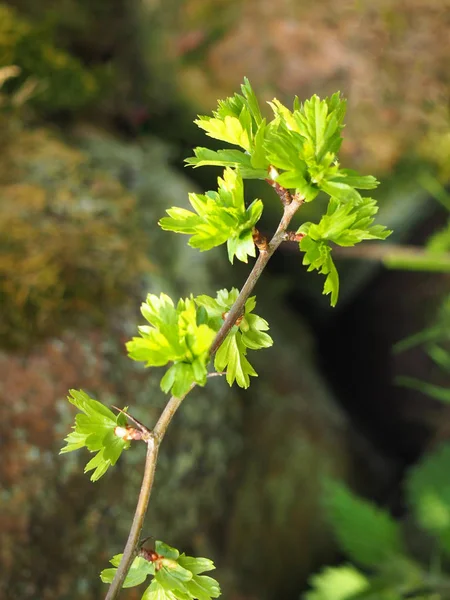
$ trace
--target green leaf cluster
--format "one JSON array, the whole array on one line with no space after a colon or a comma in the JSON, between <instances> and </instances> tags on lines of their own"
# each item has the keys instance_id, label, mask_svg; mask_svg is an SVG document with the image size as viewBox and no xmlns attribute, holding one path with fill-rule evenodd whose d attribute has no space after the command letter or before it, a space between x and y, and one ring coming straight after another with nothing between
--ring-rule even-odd
<instances>
[{"instance_id":1,"label":"green leaf cluster","mask_svg":"<svg viewBox=\"0 0 450 600\"><path fill-rule=\"evenodd\" d=\"M350 246L367 239L385 239L391 232L381 225L372 226L374 214L378 211L375 199L361 197L359 190L368 190L377 187L378 181L372 176L361 176L353 170L340 168L338 154L342 141L341 133L347 103L336 93L322 100L316 95L302 104L295 98L292 112L277 99L269 103L274 117L269 122L263 118L257 101L249 82L245 79L241 93L220 102L213 116L201 116L196 122L209 136L236 146L240 149L214 151L200 147L195 149L195 157L188 159L187 164L195 167L214 165L237 170L243 178L269 179L275 181L284 188L291 190L308 202L314 200L321 191L330 196L327 213L318 224L307 223L298 231L307 234L300 244L300 249L305 252L304 264L326 276L324 294L331 294L331 305L336 305L339 291L339 280L337 271L331 256L331 242L343 246ZM185 232L175 219L170 223L173 230L185 233L194 233L187 223ZM215 231L211 227L208 233L222 243L222 239L217 235L221 228L215 225ZM198 235L191 239L191 245L200 244ZM171 209L175 217L181 209ZM167 226L167 219L161 222Z\"/></svg>"},{"instance_id":2,"label":"green leaf cluster","mask_svg":"<svg viewBox=\"0 0 450 600\"><path fill-rule=\"evenodd\" d=\"M119 426L123 427L127 425L126 417L122 414L116 415L109 409L99 402L91 398L84 391L70 390L69 402L76 406L82 412L76 415L74 430L64 439L68 444L61 449L60 454L71 452L80 448L85 447L91 452L97 453L87 464L84 470L85 473L93 470L90 481L96 481L107 471L109 467L115 465L123 450L127 449L130 443L115 435L115 428Z\"/></svg>"},{"instance_id":3,"label":"green leaf cluster","mask_svg":"<svg viewBox=\"0 0 450 600\"><path fill-rule=\"evenodd\" d=\"M201 116L196 122L210 137L238 146L243 150L220 150L216 152L200 147L195 149L195 156L186 160L187 164L196 167L211 165L238 168L244 178L265 179L269 176L287 189L294 189L308 201L313 200L321 190L343 201L358 199L360 195L357 189L374 189L378 183L373 176L360 176L354 171L340 168L336 157L342 142L341 132L347 104L338 93L322 100L316 95L302 104L295 98L292 112L277 99L269 103L274 117L268 122L262 118L260 107L249 82L246 78L241 88L242 93L219 102L217 110L213 112L213 116Z\"/></svg>"},{"instance_id":4,"label":"green leaf cluster","mask_svg":"<svg viewBox=\"0 0 450 600\"><path fill-rule=\"evenodd\" d=\"M127 345L129 356L135 360L145 362L147 366L164 366L169 363L173 363L161 380L161 389L178 397L184 396L193 384L205 385L207 377L207 368L210 358L209 351L216 334L220 329L227 314L239 295L238 289L234 288L230 291L223 289L218 292L216 298L204 295L179 301L176 307L170 297L164 294L157 296L149 294L146 301L141 308L142 313L150 325L138 327L141 337L134 337ZM217 372L226 372L226 380L231 386L235 380L240 387L248 387L250 383L250 376L258 376L246 357L248 349L255 350L270 347L273 341L266 332L269 328L267 321L253 313L256 303L255 296L246 301L244 313L225 339L215 355L214 365Z\"/></svg>"},{"instance_id":5,"label":"green leaf cluster","mask_svg":"<svg viewBox=\"0 0 450 600\"><path fill-rule=\"evenodd\" d=\"M213 116L201 116L195 122L210 137L238 146L244 150L221 150L217 152L201 147L194 149L195 157L184 161L189 165L196 167L211 165L238 168L243 178L260 179L265 179L268 175L267 171L269 164L264 148L264 144L266 132L266 121L262 116L258 101L248 80L246 78L241 88L242 94L237 94L224 100L219 101L217 110L213 112Z\"/></svg>"},{"instance_id":6,"label":"green leaf cluster","mask_svg":"<svg viewBox=\"0 0 450 600\"><path fill-rule=\"evenodd\" d=\"M241 261L247 262L249 256L255 257L255 247L252 236L253 229L261 217L263 205L261 200L254 200L246 209L244 201L244 194L242 177L238 171L228 168L224 170L223 178L218 178L218 191L210 191L203 195L193 193L189 194L189 200L196 213L186 209L174 207L166 211L169 216L161 219L159 223L162 229L190 235L189 245L202 251L209 250L226 242L229 260L232 264L235 256Z\"/></svg>"},{"instance_id":7,"label":"green leaf cluster","mask_svg":"<svg viewBox=\"0 0 450 600\"><path fill-rule=\"evenodd\" d=\"M161 389L166 393L170 392L177 397L181 397L185 395L193 384L204 386L207 378L207 364L209 360L209 350L216 332L206 324L201 322L195 302L193 298L181 299L176 306L170 297L162 293L159 297L152 294L148 295L146 301L141 307L141 312L149 324L139 327L140 337L135 337L126 344L129 356L136 361L143 361L148 366L166 366L169 362L173 363L167 371L161 381Z\"/></svg>"},{"instance_id":8,"label":"green leaf cluster","mask_svg":"<svg viewBox=\"0 0 450 600\"><path fill-rule=\"evenodd\" d=\"M153 576L152 582L142 595L142 600L211 600L211 598L218 598L221 594L220 586L215 579L201 574L215 569L214 563L210 559L190 557L179 553L177 549L173 548L162 542L156 541L155 550L159 558L153 563L142 557L135 558L124 582L123 587L128 588L139 585L145 581L149 575ZM112 583L122 557L120 554L113 557L110 561L113 567L102 571L101 578L104 583Z\"/></svg>"},{"instance_id":9,"label":"green leaf cluster","mask_svg":"<svg viewBox=\"0 0 450 600\"><path fill-rule=\"evenodd\" d=\"M298 233L306 234L299 244L301 250L305 253L303 260L303 264L308 266L308 271L315 270L326 276L323 293L331 295L331 305L335 306L338 298L339 290L339 280L338 273L331 256L331 242L340 246L352 246L364 240L386 239L392 232L381 225L373 225L374 215L379 211L375 200L366 197L348 201L344 203L335 198L330 199L327 211L322 217L318 224L307 222L299 228Z\"/></svg>"},{"instance_id":10,"label":"green leaf cluster","mask_svg":"<svg viewBox=\"0 0 450 600\"><path fill-rule=\"evenodd\" d=\"M216 353L214 363L215 369L219 372L226 371L226 379L230 386L235 382L241 387L246 388L250 386L250 376L258 376L247 358L247 349L256 350L269 347L273 344L273 340L266 332L269 328L267 321L253 313L256 303L256 297L251 297L245 302L244 313L235 326L230 331ZM199 296L195 300L198 306L204 309L206 316L206 321L209 326L219 330L224 318L236 300L239 293L236 288L232 288L230 292L225 289L219 291L215 299L205 295Z\"/></svg>"}]
</instances>

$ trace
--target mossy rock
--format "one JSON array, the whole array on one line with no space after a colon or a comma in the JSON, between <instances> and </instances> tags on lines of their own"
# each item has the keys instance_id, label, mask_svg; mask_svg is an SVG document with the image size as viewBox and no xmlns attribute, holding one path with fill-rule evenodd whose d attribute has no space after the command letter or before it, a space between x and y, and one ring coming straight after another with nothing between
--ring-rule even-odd
<instances>
[{"instance_id":1,"label":"mossy rock","mask_svg":"<svg viewBox=\"0 0 450 600\"><path fill-rule=\"evenodd\" d=\"M40 337L52 335L75 322L101 323L109 309L125 303L132 289L138 286L142 274L151 268L147 250L147 242L137 216L135 199L116 178L93 166L88 156L65 142L49 129L27 130L11 123L3 129L3 147L0 168L0 243L2 258L0 265L0 298L3 314L0 330L1 346L26 345Z\"/></svg>"}]
</instances>

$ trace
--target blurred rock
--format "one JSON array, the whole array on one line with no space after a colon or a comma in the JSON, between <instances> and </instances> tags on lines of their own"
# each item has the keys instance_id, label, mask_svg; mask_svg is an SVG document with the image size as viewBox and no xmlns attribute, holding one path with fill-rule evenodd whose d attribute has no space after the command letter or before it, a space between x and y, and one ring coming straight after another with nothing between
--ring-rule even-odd
<instances>
[{"instance_id":1,"label":"blurred rock","mask_svg":"<svg viewBox=\"0 0 450 600\"><path fill-rule=\"evenodd\" d=\"M3 113L0 117L0 138L2 145L2 159L0 165L0 249L2 256L0 264L0 299L3 315L0 325L0 343L2 347L26 346L40 338L51 335L74 322L101 323L108 309L126 303L131 291L137 289L142 274L151 268L146 237L137 217L135 199L118 180L104 170L96 169L87 155L66 141L49 127L26 129L20 121Z\"/></svg>"},{"instance_id":2,"label":"blurred rock","mask_svg":"<svg viewBox=\"0 0 450 600\"><path fill-rule=\"evenodd\" d=\"M351 164L369 172L389 172L403 156L415 154L443 165L445 156L435 156L436 138L448 140L450 129L447 106L450 88L450 76L447 64L450 47L447 18L448 2L421 0L371 3L328 0L314 4L289 0L278 4L267 0L188 0L159 3L160 19L163 25L161 55L175 71L180 92L191 101L198 112L208 112L215 107L216 99L232 94L247 75L259 94L269 101L274 96L290 104L295 93L302 99L316 93L323 96L339 90L349 99L349 118L345 133L344 153ZM148 20L149 28L159 10L154 8Z\"/></svg>"}]
</instances>

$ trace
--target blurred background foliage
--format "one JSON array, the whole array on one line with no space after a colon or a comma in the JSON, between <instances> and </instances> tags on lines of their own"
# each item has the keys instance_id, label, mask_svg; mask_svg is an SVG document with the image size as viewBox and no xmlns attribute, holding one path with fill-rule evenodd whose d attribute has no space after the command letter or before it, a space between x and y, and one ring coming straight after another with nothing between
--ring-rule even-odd
<instances>
[{"instance_id":1,"label":"blurred background foliage","mask_svg":"<svg viewBox=\"0 0 450 600\"><path fill-rule=\"evenodd\" d=\"M215 558L225 597L234 600L299 599L312 572L343 559L355 563L331 567L310 579L309 600L346 600L387 578L396 585L376 591L374 598L412 597L447 599L448 459L450 334L449 301L450 68L450 4L448 0L325 0L321 2L248 0L13 0L0 3L0 434L3 459L0 463L0 596L6 599L89 600L100 597L104 588L96 576L112 554L121 551L140 480L142 453L128 453L115 472L93 487L81 473L77 459L56 456L73 415L63 399L69 387L83 388L105 402L133 406L136 417L151 426L164 400L157 390L157 375L142 371L125 357L124 344L139 323L138 306L147 291L173 294L206 293L244 281L245 267L230 270L220 249L204 256L187 248L183 239L159 232L155 224L167 207L187 201L187 192L215 187L216 169L183 170L182 160L207 141L191 119L214 108L217 99L234 93L246 75L263 101L277 97L289 105L293 96L326 95L340 89L349 101L342 162L379 177L380 221L396 231L388 243L341 255L342 300L334 312L321 300L319 279L303 275L299 254L283 246L257 291L258 307L271 325L275 346L258 359L261 377L244 396L215 381L182 408L165 443L147 532L183 549ZM264 229L270 230L280 211L270 189L256 183L247 194L265 200ZM409 558L400 557L394 570L385 573L382 549L388 550L400 526ZM367 538L365 525L350 518L379 515L373 503L382 505L385 536ZM331 476L370 499L369 509L348 487L322 488L322 476ZM306 208L301 220L313 220L321 209L320 200ZM442 586L423 590L423 574ZM351 536L335 529L347 522ZM441 579L436 570L442 553ZM123 598L136 599L133 589ZM374 560L363 560L373 550Z\"/></svg>"}]
</instances>

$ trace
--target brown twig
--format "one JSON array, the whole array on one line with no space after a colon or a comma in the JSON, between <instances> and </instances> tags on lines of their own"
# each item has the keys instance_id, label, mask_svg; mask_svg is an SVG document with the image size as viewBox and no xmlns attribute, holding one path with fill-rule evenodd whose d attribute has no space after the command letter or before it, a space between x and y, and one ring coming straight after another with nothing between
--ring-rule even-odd
<instances>
[{"instance_id":1,"label":"brown twig","mask_svg":"<svg viewBox=\"0 0 450 600\"><path fill-rule=\"evenodd\" d=\"M285 188L275 181L269 178L265 180L272 187L273 187L279 197L282 204L286 206L292 202L292 197L289 191Z\"/></svg>"},{"instance_id":2,"label":"brown twig","mask_svg":"<svg viewBox=\"0 0 450 600\"><path fill-rule=\"evenodd\" d=\"M152 437L147 442L147 452L144 470L144 474L137 505L127 542L124 551L123 556L107 594L104 600L115 600L118 596L130 567L134 559L139 542L143 524L147 510L149 500L153 485L159 446Z\"/></svg>"},{"instance_id":3,"label":"brown twig","mask_svg":"<svg viewBox=\"0 0 450 600\"><path fill-rule=\"evenodd\" d=\"M302 198L294 197L290 204L285 204L283 215L275 234L267 245L267 249L261 252L240 292L239 296L230 310L212 344L210 352L211 356L213 356L222 343L229 332L243 312L245 303L274 252L283 241L285 233L293 217L303 202Z\"/></svg>"},{"instance_id":4,"label":"brown twig","mask_svg":"<svg viewBox=\"0 0 450 600\"><path fill-rule=\"evenodd\" d=\"M179 398L172 396L164 408L147 442L147 452L142 483L137 506L128 538L120 564L106 596L105 600L116 600L120 592L124 581L136 554L144 520L153 485L159 447L174 415L188 393L196 386L194 382L183 397ZM211 346L210 355L213 356L244 310L244 305L270 258L278 247L284 240L285 233L294 215L304 200L298 196L291 197L289 192L277 184L276 189L282 190L285 198L289 197L290 201L285 203L282 217L275 233L269 243L262 249L237 299L227 315ZM211 373L207 376L221 375L222 373Z\"/></svg>"}]
</instances>

